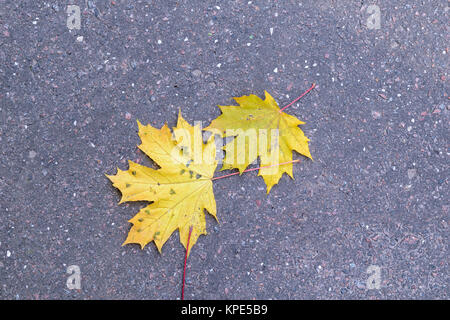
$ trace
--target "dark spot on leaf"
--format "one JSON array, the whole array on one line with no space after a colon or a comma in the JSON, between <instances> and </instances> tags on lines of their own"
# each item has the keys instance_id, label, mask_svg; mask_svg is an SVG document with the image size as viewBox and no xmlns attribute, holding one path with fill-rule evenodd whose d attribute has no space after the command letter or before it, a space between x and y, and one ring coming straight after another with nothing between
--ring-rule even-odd
<instances>
[{"instance_id":1,"label":"dark spot on leaf","mask_svg":"<svg viewBox=\"0 0 450 320\"><path fill-rule=\"evenodd\" d=\"M181 148L183 155L189 156L190 154L190 148L186 146L182 146Z\"/></svg>"},{"instance_id":2,"label":"dark spot on leaf","mask_svg":"<svg viewBox=\"0 0 450 320\"><path fill-rule=\"evenodd\" d=\"M139 218L138 220L139 222L143 222L143 218Z\"/></svg>"},{"instance_id":3,"label":"dark spot on leaf","mask_svg":"<svg viewBox=\"0 0 450 320\"><path fill-rule=\"evenodd\" d=\"M190 178L193 178L193 171L190 170L189 172L190 176Z\"/></svg>"},{"instance_id":4,"label":"dark spot on leaf","mask_svg":"<svg viewBox=\"0 0 450 320\"><path fill-rule=\"evenodd\" d=\"M138 229L137 232L141 232L142 230L143 229Z\"/></svg>"},{"instance_id":5,"label":"dark spot on leaf","mask_svg":"<svg viewBox=\"0 0 450 320\"><path fill-rule=\"evenodd\" d=\"M185 169L181 169L180 173L181 175L185 173Z\"/></svg>"},{"instance_id":6,"label":"dark spot on leaf","mask_svg":"<svg viewBox=\"0 0 450 320\"><path fill-rule=\"evenodd\" d=\"M126 188L129 188L131 185L127 183L126 186Z\"/></svg>"},{"instance_id":7,"label":"dark spot on leaf","mask_svg":"<svg viewBox=\"0 0 450 320\"><path fill-rule=\"evenodd\" d=\"M196 179L202 178L201 177L201 175L200 174L196 174Z\"/></svg>"},{"instance_id":8,"label":"dark spot on leaf","mask_svg":"<svg viewBox=\"0 0 450 320\"><path fill-rule=\"evenodd\" d=\"M171 187L170 192L171 195L176 194L176 193Z\"/></svg>"},{"instance_id":9,"label":"dark spot on leaf","mask_svg":"<svg viewBox=\"0 0 450 320\"><path fill-rule=\"evenodd\" d=\"M132 171L132 175L136 176L134 175L136 175L136 171Z\"/></svg>"},{"instance_id":10,"label":"dark spot on leaf","mask_svg":"<svg viewBox=\"0 0 450 320\"><path fill-rule=\"evenodd\" d=\"M145 210L146 215L147 214L150 214L150 211L149 210Z\"/></svg>"},{"instance_id":11,"label":"dark spot on leaf","mask_svg":"<svg viewBox=\"0 0 450 320\"><path fill-rule=\"evenodd\" d=\"M193 160L188 160L187 164L186 162L186 167L190 167L189 166L192 161Z\"/></svg>"}]
</instances>

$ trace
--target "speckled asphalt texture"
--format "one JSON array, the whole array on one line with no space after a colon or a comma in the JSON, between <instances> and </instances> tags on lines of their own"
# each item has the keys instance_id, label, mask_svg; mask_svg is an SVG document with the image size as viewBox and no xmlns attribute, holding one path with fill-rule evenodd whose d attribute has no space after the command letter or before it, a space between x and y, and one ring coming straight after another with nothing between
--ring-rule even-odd
<instances>
[{"instance_id":1,"label":"speckled asphalt texture","mask_svg":"<svg viewBox=\"0 0 450 320\"><path fill-rule=\"evenodd\" d=\"M141 251L137 245L121 246L131 226L128 221L145 203L117 204L121 195L104 175L128 168L127 159L150 165L151 161L135 147L139 144L136 119L154 126L175 125L179 107L188 121L202 121L204 128L221 113L217 105L232 104L231 97L254 93L262 97L266 89L283 107L316 82L317 88L285 111L306 122L301 128L309 138L314 161L304 159L294 165L295 181L285 175L267 197L263 180L253 172L213 182L220 224L207 215L207 236L200 237L188 260L186 299L449 299L449 264L449 156L448 37L448 7L446 1L333 1L329 0L293 1L171 1L22 1L0 0L0 299L180 299L184 253L177 231L165 245L160 255L153 243ZM67 28L67 2L81 8L81 29ZM66 285L69 265L81 267L81 290L70 290ZM369 4L379 5L381 18L380 29L368 28ZM368 267L380 267L380 289L367 287Z\"/></svg>"}]
</instances>

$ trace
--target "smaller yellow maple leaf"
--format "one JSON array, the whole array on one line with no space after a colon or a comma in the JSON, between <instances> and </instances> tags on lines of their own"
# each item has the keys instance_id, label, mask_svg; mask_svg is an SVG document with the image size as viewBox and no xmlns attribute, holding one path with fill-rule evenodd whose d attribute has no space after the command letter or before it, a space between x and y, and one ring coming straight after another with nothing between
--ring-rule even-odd
<instances>
[{"instance_id":1,"label":"smaller yellow maple leaf","mask_svg":"<svg viewBox=\"0 0 450 320\"><path fill-rule=\"evenodd\" d=\"M294 150L303 155L312 159L308 144L309 140L298 126L305 123L295 117L281 111L273 97L265 90L265 101L253 94L234 98L240 106L218 106L223 113L209 125L205 130L218 134L223 137L232 137L236 138L224 146L225 156L221 170L237 168L241 175L247 167L259 157L262 168L257 175L262 176L267 186L267 194L273 187L285 172L293 179L292 163L274 166L276 164L290 162L293 156L292 151Z\"/></svg>"},{"instance_id":2,"label":"smaller yellow maple leaf","mask_svg":"<svg viewBox=\"0 0 450 320\"><path fill-rule=\"evenodd\" d=\"M177 125L172 133L166 124L160 129L155 128L150 125L144 126L138 121L139 133L142 143L138 147L162 168L155 170L130 161L128 171L118 170L116 175L106 175L121 192L122 197L119 203L127 201L153 201L149 205L142 209L136 216L129 220L133 225L123 245L130 243L139 243L142 250L149 242L154 241L159 251L175 230L179 228L180 236L180 241L189 252L201 234L206 234L205 209L217 220L216 213L216 207L211 180L217 165L215 158L216 150L214 135L210 137L205 145L201 139L201 131L199 126L193 127L183 119L180 111ZM191 225L192 231L188 249L187 244ZM200 140L193 138L198 136L200 131Z\"/></svg>"}]
</instances>

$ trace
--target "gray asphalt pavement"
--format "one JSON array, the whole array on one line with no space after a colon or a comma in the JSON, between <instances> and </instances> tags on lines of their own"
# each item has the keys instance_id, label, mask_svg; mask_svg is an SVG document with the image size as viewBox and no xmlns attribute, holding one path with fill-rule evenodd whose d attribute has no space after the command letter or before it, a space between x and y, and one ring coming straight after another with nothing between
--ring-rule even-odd
<instances>
[{"instance_id":1,"label":"gray asphalt pavement","mask_svg":"<svg viewBox=\"0 0 450 320\"><path fill-rule=\"evenodd\" d=\"M213 182L220 224L207 215L208 235L200 237L188 260L186 299L449 299L449 162L448 9L448 1L333 1L329 0L179 1L30 1L0 0L0 299L179 299L185 251L176 232L159 253L153 243L141 251L138 245L121 246L131 226L128 222L146 203L117 204L121 195L104 175L128 168L127 159L151 166L152 162L136 147L139 143L136 120L160 127L166 122L175 127L179 107L188 122L202 121L204 128L221 113L217 105L233 104L231 98L252 93L262 97L266 89L283 107L315 83L317 87L286 111L307 123L301 127L309 141L314 162L295 154L302 162L294 164L295 181L285 175L267 197L263 180L254 172ZM67 267L79 265L81 289L69 289ZM68 4L80 7L79 30L73 13L67 14Z\"/></svg>"}]
</instances>

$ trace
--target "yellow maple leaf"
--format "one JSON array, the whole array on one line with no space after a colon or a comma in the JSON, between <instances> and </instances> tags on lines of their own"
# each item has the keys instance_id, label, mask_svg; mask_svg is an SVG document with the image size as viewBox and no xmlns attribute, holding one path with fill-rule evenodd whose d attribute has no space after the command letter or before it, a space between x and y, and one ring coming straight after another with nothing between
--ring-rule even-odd
<instances>
[{"instance_id":1,"label":"yellow maple leaf","mask_svg":"<svg viewBox=\"0 0 450 320\"><path fill-rule=\"evenodd\" d=\"M267 186L267 194L285 172L293 179L292 163L276 166L274 164L292 161L292 150L312 159L308 145L309 140L298 126L305 123L295 117L282 112L275 101L269 93L265 91L265 101L253 94L234 98L240 106L218 106L223 113L209 125L205 130L218 134L223 137L235 136L236 138L224 146L225 156L221 170L236 168L242 173L259 155L261 166L266 167L260 169L258 175L262 176Z\"/></svg>"},{"instance_id":2,"label":"yellow maple leaf","mask_svg":"<svg viewBox=\"0 0 450 320\"><path fill-rule=\"evenodd\" d=\"M195 147L192 137L199 134L201 138L201 130L199 126L193 127L183 119L180 111L177 125L172 133L166 123L160 130L149 125L144 126L138 121L139 133L142 143L138 147L161 167L157 170L146 167L130 161L128 171L118 170L116 175L107 176L122 193L122 197L119 203L127 201L151 201L153 202L138 212L136 216L129 220L133 225L124 244L133 243L139 243L142 250L149 242L154 241L159 251L174 231L179 228L180 236L180 241L189 252L201 234L206 234L205 209L217 220L216 213L216 205L212 185L212 178L217 165L215 158L216 148L213 135L205 145L202 140ZM192 225L192 232L188 249L187 246L189 231Z\"/></svg>"}]
</instances>

